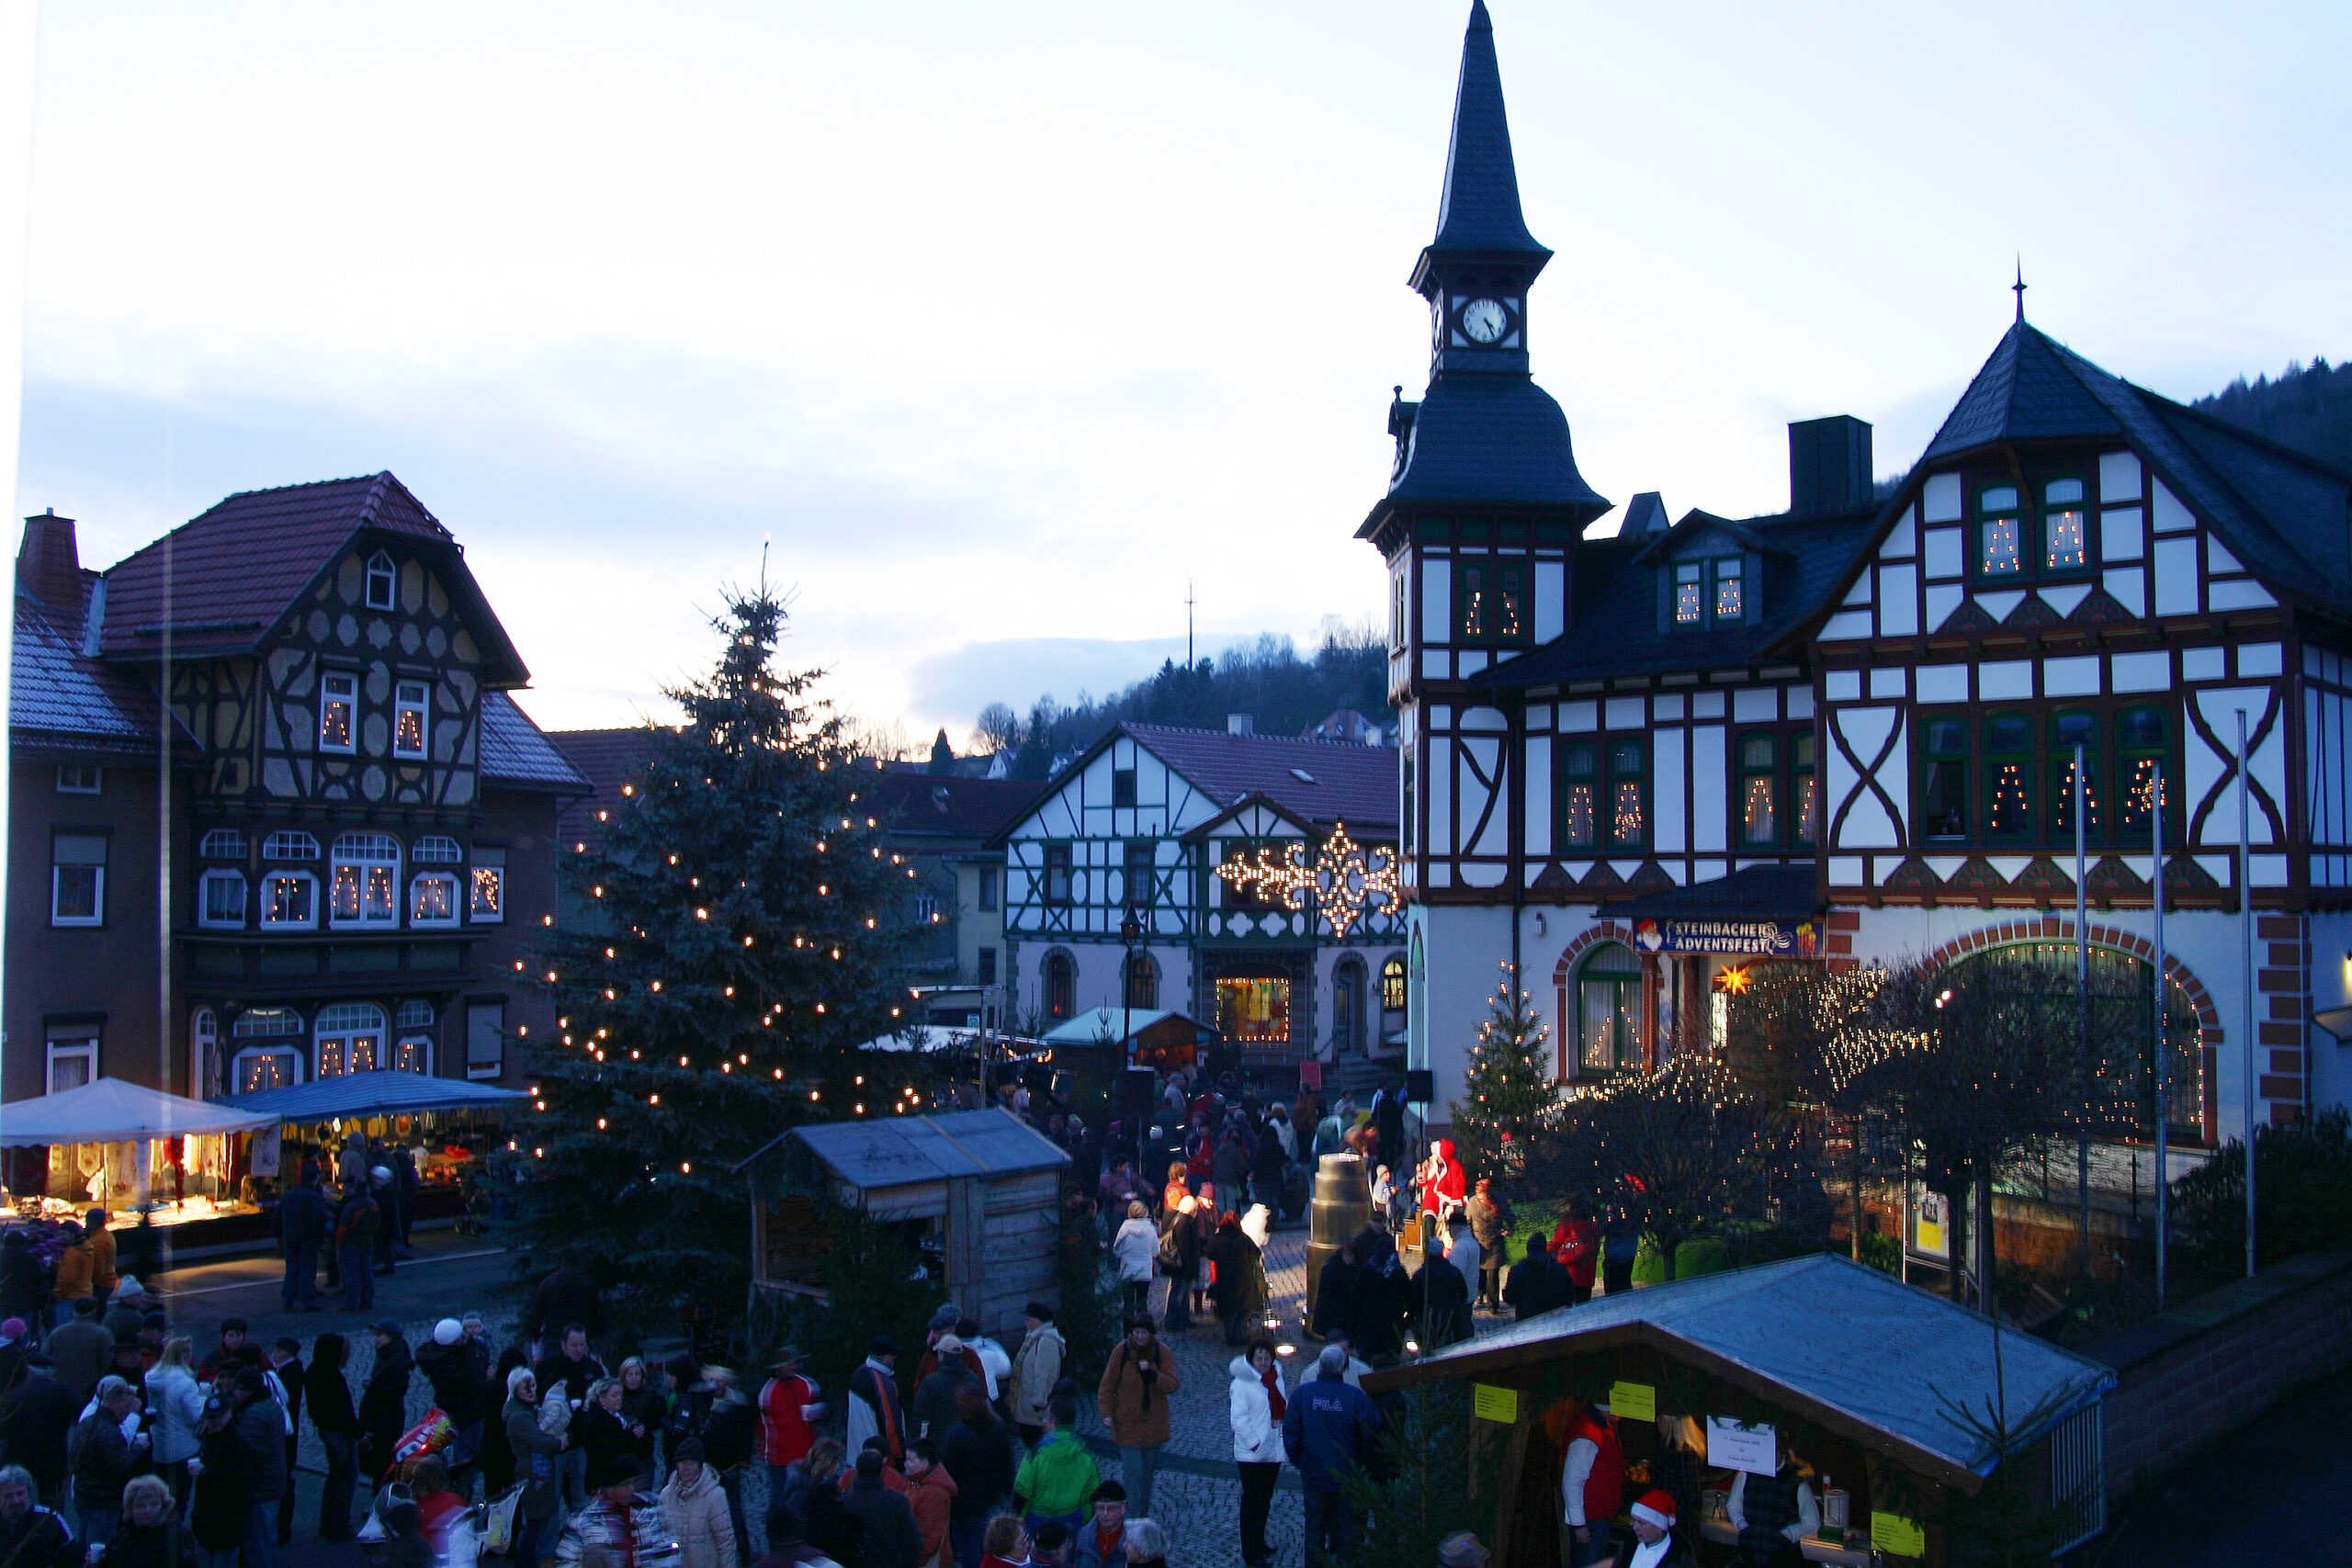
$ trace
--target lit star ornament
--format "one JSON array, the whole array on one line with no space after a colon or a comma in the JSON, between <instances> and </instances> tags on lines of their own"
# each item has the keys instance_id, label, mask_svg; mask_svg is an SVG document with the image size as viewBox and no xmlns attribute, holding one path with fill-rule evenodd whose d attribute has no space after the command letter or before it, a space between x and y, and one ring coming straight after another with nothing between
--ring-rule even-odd
<instances>
[{"instance_id":1,"label":"lit star ornament","mask_svg":"<svg viewBox=\"0 0 2352 1568\"><path fill-rule=\"evenodd\" d=\"M1343 940L1370 915L1400 911L1402 903L1395 853L1384 848L1366 849L1351 840L1343 824L1338 824L1309 863L1304 843L1293 840L1278 850L1271 844L1216 865L1216 874L1237 890L1254 882L1268 899L1278 898L1283 908L1297 913L1312 908L1329 924L1336 940Z\"/></svg>"}]
</instances>

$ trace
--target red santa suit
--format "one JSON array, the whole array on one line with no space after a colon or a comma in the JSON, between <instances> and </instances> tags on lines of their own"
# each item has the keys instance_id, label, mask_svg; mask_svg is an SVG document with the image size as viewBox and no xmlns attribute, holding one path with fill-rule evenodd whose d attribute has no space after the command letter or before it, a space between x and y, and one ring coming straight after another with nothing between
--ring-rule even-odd
<instances>
[{"instance_id":1,"label":"red santa suit","mask_svg":"<svg viewBox=\"0 0 2352 1568\"><path fill-rule=\"evenodd\" d=\"M1455 1145L1450 1139L1435 1140L1427 1173L1421 1183L1421 1199L1424 1211L1436 1215L1442 1224L1447 1224L1463 1211L1466 1199L1467 1186L1465 1173L1454 1156Z\"/></svg>"}]
</instances>

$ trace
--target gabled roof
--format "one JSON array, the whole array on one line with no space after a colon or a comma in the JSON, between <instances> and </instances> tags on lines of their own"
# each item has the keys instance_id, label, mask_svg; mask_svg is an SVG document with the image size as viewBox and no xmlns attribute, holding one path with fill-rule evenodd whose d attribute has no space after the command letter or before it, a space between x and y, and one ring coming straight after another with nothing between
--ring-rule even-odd
<instances>
[{"instance_id":1,"label":"gabled roof","mask_svg":"<svg viewBox=\"0 0 2352 1568\"><path fill-rule=\"evenodd\" d=\"M485 783L508 784L570 794L590 792L592 784L504 692L492 690L482 693L479 766Z\"/></svg>"},{"instance_id":2,"label":"gabled roof","mask_svg":"<svg viewBox=\"0 0 2352 1568\"><path fill-rule=\"evenodd\" d=\"M1725 519L1694 508L1669 529L1646 535L1649 544L1635 558L1635 565L1651 566L1668 558L1689 536L1710 529L1724 533L1753 551L1788 553L1781 543L1751 524ZM1639 532L1621 528L1620 537L1639 536Z\"/></svg>"},{"instance_id":3,"label":"gabled roof","mask_svg":"<svg viewBox=\"0 0 2352 1568\"><path fill-rule=\"evenodd\" d=\"M1068 1166L1070 1156L1039 1132L1001 1107L934 1116L907 1116L808 1124L789 1130L776 1141L804 1145L839 1180L864 1192L963 1177L996 1177ZM738 1170L763 1159L774 1142L742 1162Z\"/></svg>"},{"instance_id":4,"label":"gabled roof","mask_svg":"<svg viewBox=\"0 0 2352 1568\"><path fill-rule=\"evenodd\" d=\"M964 777L909 772L882 773L873 787L877 815L892 833L914 836L952 836L984 840L1019 818L1050 785L1038 782Z\"/></svg>"},{"instance_id":5,"label":"gabled roof","mask_svg":"<svg viewBox=\"0 0 2352 1568\"><path fill-rule=\"evenodd\" d=\"M163 711L148 683L131 672L81 656L82 614L62 612L27 592L17 593L9 707L11 744L117 752L153 760L158 748ZM175 719L172 726L175 750L195 751L197 743ZM84 572L82 585L85 596L99 581L96 572Z\"/></svg>"},{"instance_id":6,"label":"gabled roof","mask_svg":"<svg viewBox=\"0 0 2352 1568\"><path fill-rule=\"evenodd\" d=\"M1816 1255L1671 1283L1542 1314L1404 1366L1366 1374L1367 1392L1539 1364L1629 1344L1650 1345L1969 1495L1998 1465L1999 1455L1946 1414L1946 1399L1980 1412L1996 1390L1995 1343L1988 1320L1945 1299L1838 1256ZM2015 1434L2015 1446L2029 1445L2065 1417L2096 1404L2117 1381L2112 1371L2027 1334L2003 1335L1997 1372L2012 1420L2048 1399L2042 1422Z\"/></svg>"},{"instance_id":7,"label":"gabled roof","mask_svg":"<svg viewBox=\"0 0 2352 1568\"><path fill-rule=\"evenodd\" d=\"M1552 254L1532 238L1524 224L1500 83L1491 20L1483 0L1474 0L1464 39L1438 227L1430 250L1477 253L1526 253L1547 257Z\"/></svg>"},{"instance_id":8,"label":"gabled roof","mask_svg":"<svg viewBox=\"0 0 2352 1568\"><path fill-rule=\"evenodd\" d=\"M607 824L598 819L598 812L616 810L622 800L621 787L653 761L663 734L650 725L625 728L548 732L547 739L560 750L588 783L589 793L567 802L559 822L562 844L583 843L591 853L601 850Z\"/></svg>"},{"instance_id":9,"label":"gabled roof","mask_svg":"<svg viewBox=\"0 0 2352 1568\"><path fill-rule=\"evenodd\" d=\"M1750 587L1762 609L1757 622L1700 631L1665 631L1658 625L1661 566L1643 564L1657 536L1615 536L1583 541L1577 546L1573 574L1573 615L1566 636L1478 673L1475 682L1498 689L1558 684L1614 676L1742 666L1801 657L1790 641L1841 588L1851 563L1869 537L1877 502L1868 510L1794 518L1784 516L1750 519L1739 525L1770 545L1761 553L1762 581Z\"/></svg>"},{"instance_id":10,"label":"gabled roof","mask_svg":"<svg viewBox=\"0 0 2352 1568\"><path fill-rule=\"evenodd\" d=\"M1223 807L1260 794L1299 819L1324 828L1343 820L1360 840L1396 830L1400 788L1399 752L1384 747L1127 723L1116 729L1148 749Z\"/></svg>"},{"instance_id":11,"label":"gabled roof","mask_svg":"<svg viewBox=\"0 0 2352 1568\"><path fill-rule=\"evenodd\" d=\"M1904 501L1931 462L1999 442L2120 439L2131 444L2194 512L2220 530L2228 545L2277 591L2331 598L2339 609L2352 609L2352 475L2120 378L2020 321L2009 329L1928 446Z\"/></svg>"},{"instance_id":12,"label":"gabled roof","mask_svg":"<svg viewBox=\"0 0 2352 1568\"><path fill-rule=\"evenodd\" d=\"M1042 1043L1051 1044L1087 1044L1103 1041L1123 1044L1129 1037L1139 1037L1165 1020L1174 1019L1199 1027L1198 1021L1173 1010L1138 1008L1130 1010L1104 1006L1091 1009L1055 1027L1042 1037Z\"/></svg>"},{"instance_id":13,"label":"gabled roof","mask_svg":"<svg viewBox=\"0 0 2352 1568\"><path fill-rule=\"evenodd\" d=\"M295 605L298 599L365 534L426 546L443 557L449 590L466 609L481 643L484 681L502 687L525 683L528 672L471 577L454 537L389 470L373 475L237 493L111 568L100 653L107 658L154 658L169 627L175 658L192 658L253 651Z\"/></svg>"},{"instance_id":14,"label":"gabled roof","mask_svg":"<svg viewBox=\"0 0 2352 1568\"><path fill-rule=\"evenodd\" d=\"M1260 792L1253 792L1231 803L1215 816L1182 835L1187 841L1204 839L1243 812L1255 808L1264 808L1298 829L1304 835L1312 835L1316 826L1269 795Z\"/></svg>"}]
</instances>

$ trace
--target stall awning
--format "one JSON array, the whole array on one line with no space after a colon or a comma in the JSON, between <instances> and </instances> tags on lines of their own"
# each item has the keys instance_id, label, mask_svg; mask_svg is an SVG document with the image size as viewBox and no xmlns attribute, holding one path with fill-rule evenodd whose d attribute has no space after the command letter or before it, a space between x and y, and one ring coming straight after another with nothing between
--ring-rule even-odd
<instances>
[{"instance_id":1,"label":"stall awning","mask_svg":"<svg viewBox=\"0 0 2352 1568\"><path fill-rule=\"evenodd\" d=\"M11 1147L130 1142L252 1131L273 1124L277 1118L234 1107L187 1099L110 1077L103 1077L76 1089L0 1105L0 1146Z\"/></svg>"},{"instance_id":2,"label":"stall awning","mask_svg":"<svg viewBox=\"0 0 2352 1568\"><path fill-rule=\"evenodd\" d=\"M1364 1375L1367 1393L1443 1378L1476 1377L1639 1343L1725 1380L1970 1494L1997 1464L1997 1455L1948 1415L1947 1400L1982 1413L1996 1393L1993 1332L1984 1316L1875 1269L1834 1256L1817 1255L1654 1287L1541 1314L1410 1364ZM2040 1422L2013 1435L2018 1448L2100 1398L2117 1382L2113 1371L2026 1334L2009 1331L2001 1336L2002 1385L2012 1421L2046 1401Z\"/></svg>"},{"instance_id":3,"label":"stall awning","mask_svg":"<svg viewBox=\"0 0 2352 1568\"><path fill-rule=\"evenodd\" d=\"M329 1077L300 1084L227 1097L213 1104L261 1115L270 1122L312 1122L344 1118L409 1114L432 1111L502 1108L529 1100L526 1093L463 1080L390 1069Z\"/></svg>"}]
</instances>

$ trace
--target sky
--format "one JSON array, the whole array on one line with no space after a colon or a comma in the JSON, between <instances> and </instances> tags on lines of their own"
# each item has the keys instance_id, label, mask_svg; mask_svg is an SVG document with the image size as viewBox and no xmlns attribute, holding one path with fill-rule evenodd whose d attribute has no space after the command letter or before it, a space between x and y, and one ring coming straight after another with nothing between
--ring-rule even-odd
<instances>
[{"instance_id":1,"label":"sky","mask_svg":"<svg viewBox=\"0 0 2352 1568\"><path fill-rule=\"evenodd\" d=\"M1199 649L1379 613L1380 563L1352 533L1386 482L1390 387L1426 382L1426 315L1404 281L1434 227L1464 0L1311 0L1148 6L1034 3L305 4L117 0L43 8L38 72L19 509L79 518L85 564L104 566L232 491L390 468L451 528L534 674L524 705L549 728L627 724L666 712L660 692L708 662L723 588L767 578L793 594L792 662L827 668L836 700L867 723L964 741L983 703L1111 692L1183 650L1190 593ZM1786 505L1786 422L1843 412L1873 422L1880 472L1905 468L2008 323L2020 257L2033 321L2112 371L2182 400L2311 356L2352 355L2352 100L2339 90L2352 7L2318 4L1686 5L1651 7L1500 0L1492 7L1528 226L1557 254L1529 302L1535 375L1568 412L1582 472L1600 493L1740 516Z\"/></svg>"}]
</instances>

